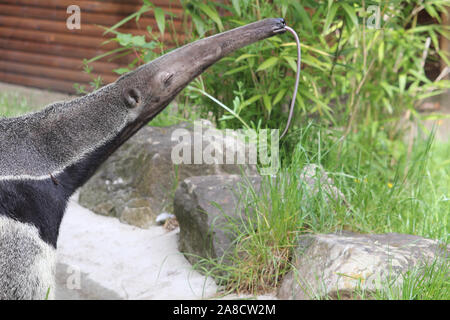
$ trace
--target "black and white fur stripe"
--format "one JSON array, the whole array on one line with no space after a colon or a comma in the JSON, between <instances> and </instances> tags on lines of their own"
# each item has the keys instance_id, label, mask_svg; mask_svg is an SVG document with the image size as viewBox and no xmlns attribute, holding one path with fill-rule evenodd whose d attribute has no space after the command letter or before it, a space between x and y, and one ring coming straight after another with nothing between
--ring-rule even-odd
<instances>
[{"instance_id":1,"label":"black and white fur stripe","mask_svg":"<svg viewBox=\"0 0 450 320\"><path fill-rule=\"evenodd\" d=\"M0 299L53 299L55 290L54 279L56 249L60 225L70 196L90 177L105 158L115 149L117 137L89 152L58 172L54 172L45 176L29 176L17 178L3 177L0 181Z\"/></svg>"},{"instance_id":2,"label":"black and white fur stripe","mask_svg":"<svg viewBox=\"0 0 450 320\"><path fill-rule=\"evenodd\" d=\"M90 95L67 102L56 103L39 112L16 118L0 119L0 299L37 299L52 298L54 294L54 276L56 249L59 229L69 199L76 189L85 183L98 167L120 144L124 128L130 121L127 107L112 84Z\"/></svg>"}]
</instances>

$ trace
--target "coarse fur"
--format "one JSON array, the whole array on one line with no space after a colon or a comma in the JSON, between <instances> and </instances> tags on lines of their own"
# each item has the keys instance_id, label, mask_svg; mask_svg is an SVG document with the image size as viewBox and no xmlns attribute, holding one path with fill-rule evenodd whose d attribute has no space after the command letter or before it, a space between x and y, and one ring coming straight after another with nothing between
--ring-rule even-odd
<instances>
[{"instance_id":1,"label":"coarse fur","mask_svg":"<svg viewBox=\"0 0 450 320\"><path fill-rule=\"evenodd\" d=\"M43 299L47 298L52 299L54 295L54 272L56 256L56 252L55 248L42 241L36 227L26 223L22 223L12 219L0 216L0 300L9 299Z\"/></svg>"},{"instance_id":2,"label":"coarse fur","mask_svg":"<svg viewBox=\"0 0 450 320\"><path fill-rule=\"evenodd\" d=\"M55 253L60 225L70 196L89 179L104 160L137 131L166 107L187 84L211 65L229 53L251 43L274 35L285 27L283 19L267 19L194 42L171 52L121 77L115 82L86 96L66 102L54 103L41 111L15 118L0 118L0 299L45 299L47 292L52 299L54 292Z\"/></svg>"}]
</instances>

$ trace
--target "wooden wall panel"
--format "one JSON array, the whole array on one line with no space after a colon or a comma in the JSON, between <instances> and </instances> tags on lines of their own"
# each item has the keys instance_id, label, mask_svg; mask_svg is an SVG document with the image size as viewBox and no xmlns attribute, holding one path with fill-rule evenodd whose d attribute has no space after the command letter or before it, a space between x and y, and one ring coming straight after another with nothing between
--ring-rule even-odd
<instances>
[{"instance_id":1,"label":"wooden wall panel","mask_svg":"<svg viewBox=\"0 0 450 320\"><path fill-rule=\"evenodd\" d=\"M103 27L110 27L136 11L142 6L142 0L0 0L0 82L5 82L71 93L75 93L74 82L89 87L89 83L93 77L101 76L105 84L113 81L118 77L113 70L127 65L132 57L123 57L116 60L103 59L91 64L94 70L91 76L83 73L83 59L89 59L119 47L115 42L104 43L108 38L104 33ZM151 26L153 30L158 31L155 18L151 12L143 15L137 24L134 19L122 26L119 31L136 35L146 35L150 41L146 26ZM179 0L151 0L155 5L175 14L174 25L181 41L185 40L182 21L182 7ZM69 16L66 11L68 6L77 4L81 10L81 30L69 30L66 26L66 21ZM169 46L173 46L174 41L166 31L164 42Z\"/></svg>"}]
</instances>

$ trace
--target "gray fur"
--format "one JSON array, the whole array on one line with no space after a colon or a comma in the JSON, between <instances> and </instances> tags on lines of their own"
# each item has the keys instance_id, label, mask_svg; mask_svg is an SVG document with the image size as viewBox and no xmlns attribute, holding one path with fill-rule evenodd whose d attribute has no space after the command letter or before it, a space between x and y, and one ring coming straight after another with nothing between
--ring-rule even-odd
<instances>
[{"instance_id":1,"label":"gray fur","mask_svg":"<svg viewBox=\"0 0 450 320\"><path fill-rule=\"evenodd\" d=\"M18 222L11 219L0 216L0 300L9 299L13 300L24 299L45 299L48 291L48 298L53 299L55 290L54 278L56 255L56 250L40 239L37 229L34 226Z\"/></svg>"},{"instance_id":2,"label":"gray fur","mask_svg":"<svg viewBox=\"0 0 450 320\"><path fill-rule=\"evenodd\" d=\"M67 102L54 103L41 111L16 118L0 119L0 176L3 180L30 177L36 178L41 176L48 178L50 173L56 174L64 170L68 165L76 162L83 156L117 135L127 124L127 111L126 107L118 103L119 95L113 84L89 95Z\"/></svg>"}]
</instances>

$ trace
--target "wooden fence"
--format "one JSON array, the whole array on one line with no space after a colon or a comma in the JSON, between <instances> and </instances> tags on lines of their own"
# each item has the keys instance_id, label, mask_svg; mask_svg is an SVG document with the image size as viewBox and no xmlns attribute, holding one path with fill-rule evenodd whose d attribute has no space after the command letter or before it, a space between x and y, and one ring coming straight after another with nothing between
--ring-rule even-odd
<instances>
[{"instance_id":1,"label":"wooden fence","mask_svg":"<svg viewBox=\"0 0 450 320\"><path fill-rule=\"evenodd\" d=\"M105 59L92 63L94 70L92 76L83 72L83 59L89 59L119 47L113 42L102 44L107 38L102 27L110 27L138 10L142 4L142 0L0 0L0 82L5 82L65 92L74 93L74 83L88 86L92 78L100 75L106 84L112 82L118 77L112 70L128 65L129 57L124 57L118 60L109 61ZM147 26L151 26L154 30L158 30L156 20L151 12L143 15L138 24L133 20L118 29L122 32L148 36ZM155 5L175 14L174 25L177 32L183 33L181 20L182 6L178 0L151 0ZM81 8L81 29L68 30L66 23L68 17L67 8L74 4ZM169 35L165 41L170 45Z\"/></svg>"},{"instance_id":2,"label":"wooden fence","mask_svg":"<svg viewBox=\"0 0 450 320\"><path fill-rule=\"evenodd\" d=\"M74 82L86 86L97 76L101 76L105 84L113 81L118 77L112 70L128 65L130 56L115 60L103 59L92 64L94 72L90 75L83 72L83 59L89 59L119 47L113 42L102 44L107 39L101 26L110 27L136 11L142 6L142 0L0 0L0 82L5 82L65 92L74 93ZM125 33L131 33L135 35L146 35L148 40L147 26L151 26L153 30L157 30L157 24L152 12L146 14L140 19L138 24L133 20L122 26L119 30ZM179 0L151 0L155 5L175 14L174 27L178 35L183 35L182 13L183 9ZM69 30L66 25L66 20L71 15L67 13L67 8L74 4L81 8L81 29ZM441 46L448 51L450 47L448 40L441 38ZM166 31L165 43L169 46L173 45L170 37ZM426 65L426 69L433 69L431 73L438 73L439 67ZM448 17L443 16L444 23L448 25ZM425 24L431 18L425 17ZM184 41L183 36L179 40ZM441 68L446 65L442 63Z\"/></svg>"}]
</instances>

